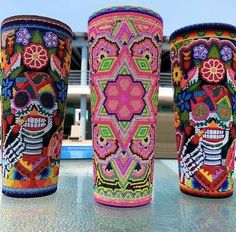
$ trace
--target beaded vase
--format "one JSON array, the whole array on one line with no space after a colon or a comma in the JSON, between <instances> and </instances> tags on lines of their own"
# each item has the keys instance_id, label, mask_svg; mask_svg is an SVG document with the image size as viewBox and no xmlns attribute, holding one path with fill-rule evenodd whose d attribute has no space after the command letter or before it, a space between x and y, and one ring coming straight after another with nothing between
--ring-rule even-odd
<instances>
[{"instance_id":1,"label":"beaded vase","mask_svg":"<svg viewBox=\"0 0 236 232\"><path fill-rule=\"evenodd\" d=\"M43 17L42 16L14 16L6 19L2 22L1 29L1 68L2 90L2 133L3 175L3 186L2 190L5 195L15 197L36 197L50 194L56 191L57 187L61 147L63 135L63 128L65 105L67 95L68 73L69 75L71 56L71 46L72 30L66 25L56 20Z\"/></svg>"},{"instance_id":2,"label":"beaded vase","mask_svg":"<svg viewBox=\"0 0 236 232\"><path fill-rule=\"evenodd\" d=\"M94 170L94 197L97 202L107 205L123 207L128 207L144 205L150 202L152 198L153 178L153 153L155 141L156 118L157 114L158 88L158 81L160 69L160 63L162 39L162 19L158 14L148 9L138 7L122 6L107 8L97 12L90 17L88 27L89 27L88 42L89 40L91 78L90 77L91 89L92 123L94 158L93 164Z\"/></svg>"},{"instance_id":3,"label":"beaded vase","mask_svg":"<svg viewBox=\"0 0 236 232\"><path fill-rule=\"evenodd\" d=\"M175 117L176 135L177 149L179 165L180 188L183 192L196 196L217 198L230 196L233 192L233 181L232 176L234 169L235 139L236 125L236 82L235 78L236 64L236 28L230 25L217 23L205 23L186 27L178 30L173 33L170 38L170 47L172 66L172 79L174 87Z\"/></svg>"}]
</instances>

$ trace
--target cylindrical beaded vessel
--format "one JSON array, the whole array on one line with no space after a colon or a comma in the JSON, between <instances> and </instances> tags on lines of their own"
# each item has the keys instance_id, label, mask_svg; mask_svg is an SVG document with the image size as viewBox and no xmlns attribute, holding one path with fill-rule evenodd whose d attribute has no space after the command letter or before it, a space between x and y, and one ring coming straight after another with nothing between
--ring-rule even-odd
<instances>
[{"instance_id":1,"label":"cylindrical beaded vessel","mask_svg":"<svg viewBox=\"0 0 236 232\"><path fill-rule=\"evenodd\" d=\"M36 197L50 194L56 191L57 187L63 129L65 102L67 95L67 88L71 57L71 44L72 32L70 28L63 23L53 19L37 16L15 16L5 19L1 26L1 68L2 90L2 133L3 175L3 186L2 190L5 195L15 197Z\"/></svg>"},{"instance_id":2,"label":"cylindrical beaded vessel","mask_svg":"<svg viewBox=\"0 0 236 232\"><path fill-rule=\"evenodd\" d=\"M159 76L163 26L161 17L156 13L148 9L138 7L122 6L102 9L92 15L89 20L89 32L88 36L90 52L91 88L92 121L93 137L94 161L94 197L97 202L107 205L122 207L128 207L144 205L150 202L152 198L153 178L153 154L155 139L158 93L158 80Z\"/></svg>"},{"instance_id":3,"label":"cylindrical beaded vessel","mask_svg":"<svg viewBox=\"0 0 236 232\"><path fill-rule=\"evenodd\" d=\"M180 190L188 194L203 197L208 197L217 198L229 196L233 194L233 181L232 176L234 169L236 118L236 82L235 78L236 64L236 27L227 24L213 23L206 23L185 27L174 32L170 37L170 47L172 66L172 79L174 87L175 117L176 135L177 149L179 165Z\"/></svg>"}]
</instances>

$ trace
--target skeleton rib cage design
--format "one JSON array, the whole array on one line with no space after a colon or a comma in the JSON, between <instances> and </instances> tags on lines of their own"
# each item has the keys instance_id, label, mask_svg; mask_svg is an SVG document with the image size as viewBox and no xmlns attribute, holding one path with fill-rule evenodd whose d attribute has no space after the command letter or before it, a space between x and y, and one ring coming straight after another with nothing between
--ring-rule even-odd
<instances>
[{"instance_id":1,"label":"skeleton rib cage design","mask_svg":"<svg viewBox=\"0 0 236 232\"><path fill-rule=\"evenodd\" d=\"M53 124L52 118L57 112L56 96L53 85L52 85L50 76L44 73L36 73L33 74L25 73L25 77L16 77L16 92L11 101L11 107L15 114L15 125L12 126L7 136L4 146L4 177L7 177L10 167L14 166L20 159L23 155L28 156L35 156L43 154L43 135L47 133L52 128ZM46 87L48 91L42 91Z\"/></svg>"},{"instance_id":2,"label":"skeleton rib cage design","mask_svg":"<svg viewBox=\"0 0 236 232\"><path fill-rule=\"evenodd\" d=\"M236 51L235 42L232 38L228 38L228 31L221 25L205 24L187 29L182 33L186 33L185 39L183 39L181 30L172 35L170 45L171 50L172 72L172 79L175 91L174 93L175 111L176 140L179 165L180 189L189 194L207 197L224 197L232 195L233 191L233 182L232 175L234 168L235 142L236 114L235 102L236 90L235 72L236 70Z\"/></svg>"}]
</instances>

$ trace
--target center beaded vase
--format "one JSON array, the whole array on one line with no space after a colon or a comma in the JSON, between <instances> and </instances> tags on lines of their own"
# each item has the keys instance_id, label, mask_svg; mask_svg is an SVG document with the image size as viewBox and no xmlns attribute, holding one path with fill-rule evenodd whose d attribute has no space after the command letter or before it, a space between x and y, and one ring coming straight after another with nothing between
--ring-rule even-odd
<instances>
[{"instance_id":1,"label":"center beaded vase","mask_svg":"<svg viewBox=\"0 0 236 232\"><path fill-rule=\"evenodd\" d=\"M211 23L205 23L186 27L178 30L171 35L170 40L170 47L172 66L172 79L174 87L175 118L177 149L179 165L180 188L182 192L192 195L215 198L226 197L233 194L233 180L232 175L234 170L236 127L236 37L236 27L227 24Z\"/></svg>"},{"instance_id":2,"label":"center beaded vase","mask_svg":"<svg viewBox=\"0 0 236 232\"><path fill-rule=\"evenodd\" d=\"M92 122L94 158L93 164L94 170L94 197L97 202L107 205L122 207L131 207L144 205L150 202L152 198L153 178L154 165L153 156L155 137L158 97L158 81L160 69L160 63L163 25L161 17L156 13L148 9L137 7L121 6L104 9L93 14L89 20L89 32L88 36L90 53L91 87Z\"/></svg>"},{"instance_id":3,"label":"center beaded vase","mask_svg":"<svg viewBox=\"0 0 236 232\"><path fill-rule=\"evenodd\" d=\"M63 128L65 104L67 93L68 76L70 68L71 54L71 46L72 30L66 25L56 20L37 16L14 16L4 20L1 26L1 69L0 73L2 81L2 143L3 165L3 183L2 191L5 195L15 197L36 197L50 194L56 191L57 187L59 169L61 146L63 135Z\"/></svg>"}]
</instances>

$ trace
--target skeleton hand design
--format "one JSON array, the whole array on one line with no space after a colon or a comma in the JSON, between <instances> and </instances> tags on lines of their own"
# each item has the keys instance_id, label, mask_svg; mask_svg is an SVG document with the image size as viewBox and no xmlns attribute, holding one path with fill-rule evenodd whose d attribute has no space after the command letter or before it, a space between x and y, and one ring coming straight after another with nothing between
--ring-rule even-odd
<instances>
[{"instance_id":1,"label":"skeleton hand design","mask_svg":"<svg viewBox=\"0 0 236 232\"><path fill-rule=\"evenodd\" d=\"M10 136L14 136L13 133L13 127L12 127L7 137L6 141L7 147L4 148L3 156L4 158L4 163L3 161L4 167L4 178L6 178L9 172L11 167L15 165L20 159L23 155L22 152L25 148L25 146L23 142L21 131L22 131L22 127L20 127L20 129L18 133L18 136L9 144L7 143Z\"/></svg>"},{"instance_id":2,"label":"skeleton hand design","mask_svg":"<svg viewBox=\"0 0 236 232\"><path fill-rule=\"evenodd\" d=\"M180 159L181 173L181 179L182 181L184 177L188 179L193 176L195 172L199 170L202 165L205 158L205 155L202 148L202 139L198 134L190 137L187 142L186 145L184 145L181 155ZM196 139L197 137L198 141L196 143Z\"/></svg>"}]
</instances>

